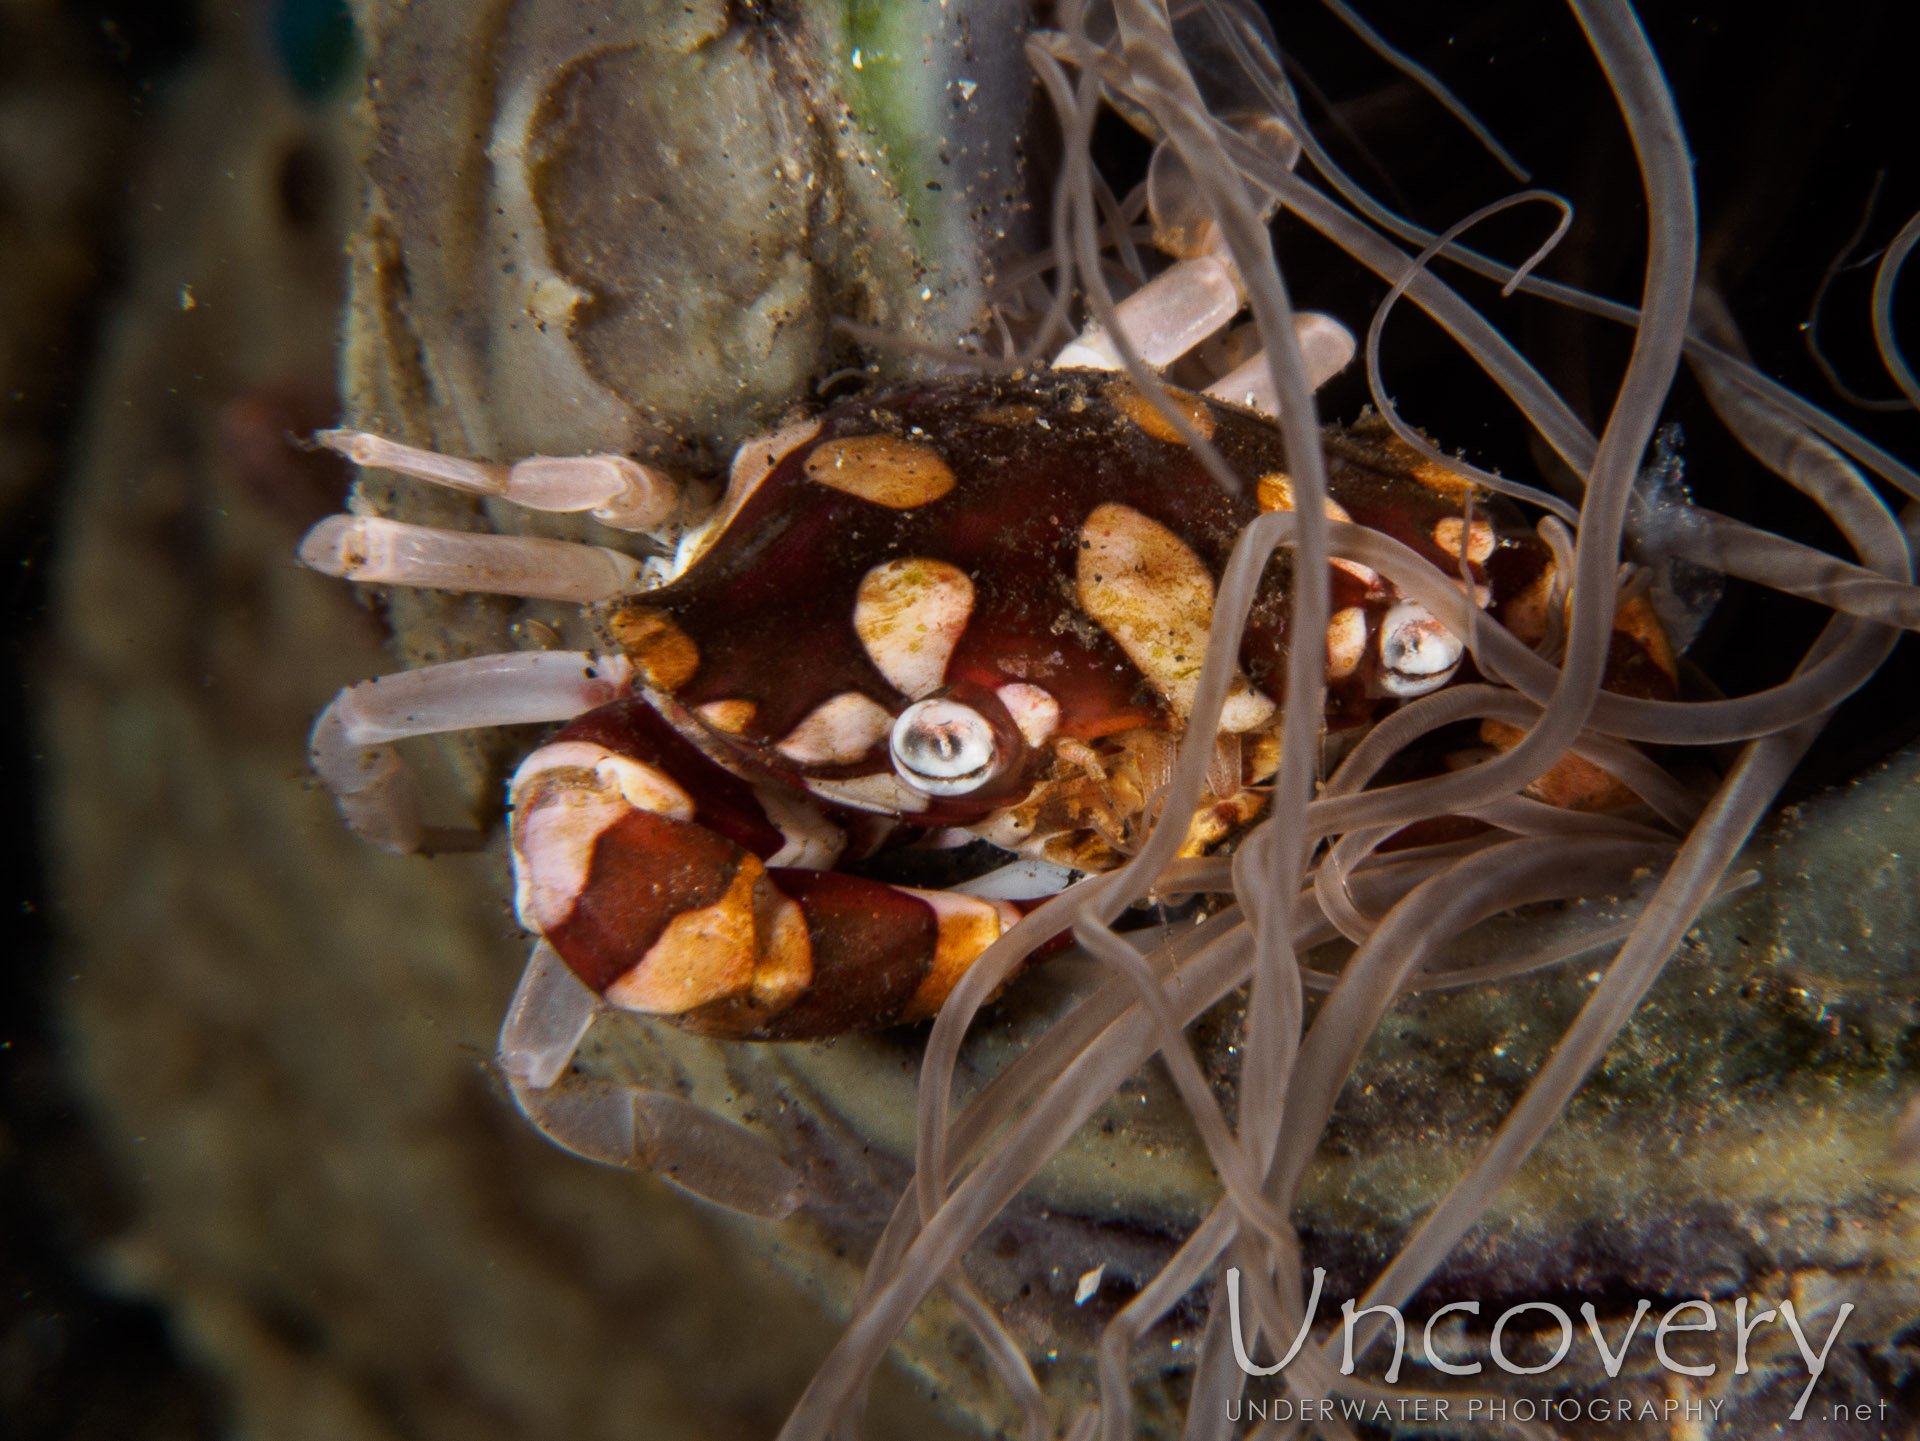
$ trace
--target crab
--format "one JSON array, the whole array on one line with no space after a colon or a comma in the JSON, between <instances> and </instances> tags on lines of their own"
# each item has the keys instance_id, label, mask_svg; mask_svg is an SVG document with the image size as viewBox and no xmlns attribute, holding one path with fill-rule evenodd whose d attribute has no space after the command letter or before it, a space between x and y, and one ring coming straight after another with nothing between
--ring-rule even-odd
<instances>
[{"instance_id":1,"label":"crab","mask_svg":"<svg viewBox=\"0 0 1920 1441\"><path fill-rule=\"evenodd\" d=\"M301 544L307 565L356 580L564 599L596 607L605 652L535 651L454 661L347 687L314 726L311 761L355 831L397 852L433 844L395 740L474 726L566 722L520 765L509 786L510 838L518 916L538 940L502 1033L500 1061L524 1109L562 1142L593 1155L592 1122L543 1107L597 1012L614 1006L727 1040L809 1040L931 1018L964 971L1020 917L1082 874L1113 868L1150 823L1199 682L1218 580L1237 533L1259 512L1294 508L1293 489L1258 355L1201 393L1169 389L1158 403L1122 374L1111 340L1095 327L1034 372L920 380L844 399L739 447L724 494L655 575L619 548L444 531L355 515L323 520ZM1559 590L1553 550L1511 507L1373 426L1325 432L1330 518L1386 532L1454 576L1484 613L1530 642L1547 643ZM1356 736L1384 712L1472 671L1462 640L1373 569L1335 558L1326 651L1328 745ZM582 513L631 532L660 527L685 501L671 478L622 456L538 457L509 466L457 459L348 429L321 438L356 462L540 509ZM1203 802L1186 821L1185 854L1215 850L1258 816L1278 760L1278 706L1288 651L1290 574L1284 553L1271 562L1245 630ZM1241 299L1230 265L1209 252L1182 260L1126 300L1116 318L1149 364L1164 366L1231 319ZM900 860L967 845L1004 863L945 888L900 883ZM1673 673L1655 625L1622 622L1611 681ZM1303 315L1297 327L1315 384L1346 365L1354 346L1336 321ZM1229 495L1190 449L1182 429L1208 440L1242 484Z\"/></svg>"}]
</instances>

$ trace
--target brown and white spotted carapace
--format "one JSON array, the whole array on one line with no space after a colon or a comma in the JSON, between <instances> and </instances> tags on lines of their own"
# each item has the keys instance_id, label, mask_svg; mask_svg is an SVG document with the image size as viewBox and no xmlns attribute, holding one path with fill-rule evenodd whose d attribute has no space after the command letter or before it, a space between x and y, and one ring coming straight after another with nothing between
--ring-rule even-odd
<instances>
[{"instance_id":1,"label":"brown and white spotted carapace","mask_svg":"<svg viewBox=\"0 0 1920 1441\"><path fill-rule=\"evenodd\" d=\"M727 1038L804 1038L931 1017L961 973L1020 913L1009 901L908 889L833 869L907 835L960 831L1073 871L1108 869L1134 841L1194 699L1220 575L1237 534L1259 510L1293 506L1280 434L1262 418L1195 395L1177 399L1246 485L1243 498L1228 497L1128 381L1094 371L1049 371L1031 379L939 379L867 395L741 449L727 495L678 578L613 610L609 630L631 667L630 692L577 718L523 764L512 786L512 836L520 915L592 990L611 1002ZM1477 603L1527 639L1539 637L1552 575L1551 552L1505 507L1414 456L1382 430L1327 435L1331 514L1390 534L1472 588ZM1334 561L1328 634L1327 728L1348 731L1456 676L1464 648L1427 610L1363 565ZM1277 710L1291 634L1286 552L1272 561L1247 625L1205 804L1189 823L1188 853L1204 851L1256 816L1277 758ZM1672 662L1657 632L1636 622L1620 627L1614 671L1648 694L1671 684Z\"/></svg>"}]
</instances>

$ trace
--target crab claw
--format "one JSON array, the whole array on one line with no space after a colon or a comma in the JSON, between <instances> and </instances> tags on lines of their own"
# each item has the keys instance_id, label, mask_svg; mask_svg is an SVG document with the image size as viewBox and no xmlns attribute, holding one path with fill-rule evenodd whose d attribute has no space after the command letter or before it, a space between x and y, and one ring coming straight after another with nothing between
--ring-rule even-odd
<instances>
[{"instance_id":1,"label":"crab claw","mask_svg":"<svg viewBox=\"0 0 1920 1441\"><path fill-rule=\"evenodd\" d=\"M1008 902L917 891L826 870L841 849L838 830L788 792L744 782L709 759L639 701L621 701L582 717L524 762L512 785L513 849L518 910L588 988L616 1006L664 1018L694 1032L735 1039L808 1039L930 1018L973 960L1020 916Z\"/></svg>"}]
</instances>

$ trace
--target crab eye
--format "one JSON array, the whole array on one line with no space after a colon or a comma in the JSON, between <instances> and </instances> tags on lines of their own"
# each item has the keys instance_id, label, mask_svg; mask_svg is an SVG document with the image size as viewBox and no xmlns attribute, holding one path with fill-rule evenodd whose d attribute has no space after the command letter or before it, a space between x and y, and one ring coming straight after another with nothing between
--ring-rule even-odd
<instances>
[{"instance_id":1,"label":"crab eye","mask_svg":"<svg viewBox=\"0 0 1920 1441\"><path fill-rule=\"evenodd\" d=\"M975 790L992 779L1000 769L1001 760L991 724L978 711L948 698L922 700L908 707L896 720L891 735L891 756L900 778L913 788L929 795L961 795Z\"/></svg>"},{"instance_id":2,"label":"crab eye","mask_svg":"<svg viewBox=\"0 0 1920 1441\"><path fill-rule=\"evenodd\" d=\"M1381 689L1390 695L1405 698L1421 696L1444 685L1458 668L1465 650L1461 640L1444 627L1425 606L1413 601L1401 601L1388 611L1380 628Z\"/></svg>"}]
</instances>

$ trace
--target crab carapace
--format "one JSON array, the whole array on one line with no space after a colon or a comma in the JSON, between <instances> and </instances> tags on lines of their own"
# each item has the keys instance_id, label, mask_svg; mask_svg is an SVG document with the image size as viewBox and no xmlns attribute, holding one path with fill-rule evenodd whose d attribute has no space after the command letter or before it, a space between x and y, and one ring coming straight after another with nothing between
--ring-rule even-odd
<instances>
[{"instance_id":1,"label":"crab carapace","mask_svg":"<svg viewBox=\"0 0 1920 1441\"><path fill-rule=\"evenodd\" d=\"M605 1000L725 1038L798 1039L931 1017L961 973L1021 912L1009 899L901 887L838 869L910 840L976 838L1074 872L1111 868L1145 821L1194 699L1220 575L1237 534L1258 511L1293 507L1280 432L1261 417L1197 395L1174 397L1244 483L1241 496L1225 494L1158 411L1125 379L1093 371L1046 371L1030 378L939 379L872 392L741 448L727 495L676 580L613 607L607 630L633 670L628 692L572 721L522 765L512 785L512 833L520 915ZM1468 587L1484 612L1530 641L1543 632L1553 555L1511 508L1421 459L1380 427L1326 433L1330 515L1389 533ZM1326 728L1347 733L1470 668L1460 641L1384 577L1353 561L1332 564ZM1277 759L1278 707L1289 645L1290 560L1283 549L1270 561L1244 633L1203 806L1188 822L1187 853L1207 851L1258 815ZM1610 687L1664 694L1673 663L1656 627L1639 611L1618 626Z\"/></svg>"}]
</instances>

